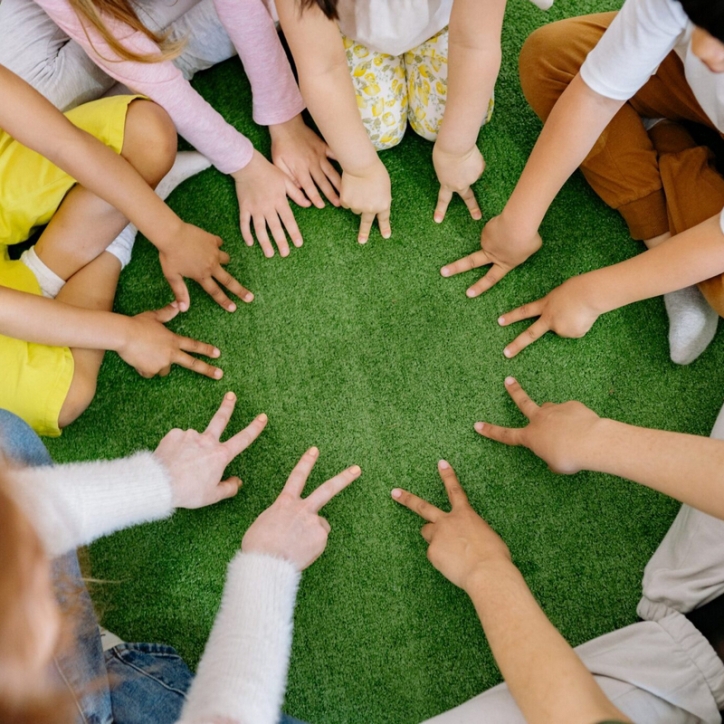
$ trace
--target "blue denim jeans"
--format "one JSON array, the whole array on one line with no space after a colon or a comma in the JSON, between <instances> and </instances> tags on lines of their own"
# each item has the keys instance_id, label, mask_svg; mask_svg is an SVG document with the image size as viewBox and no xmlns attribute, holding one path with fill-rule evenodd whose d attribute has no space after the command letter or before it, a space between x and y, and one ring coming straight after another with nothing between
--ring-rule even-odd
<instances>
[{"instance_id":1,"label":"blue denim jeans","mask_svg":"<svg viewBox=\"0 0 724 724\"><path fill-rule=\"evenodd\" d=\"M72 552L54 561L54 574L56 591L61 607L72 602L77 627L75 649L67 655L56 657L53 663L55 674L60 682L69 688L75 697L78 713L78 722L84 724L174 724L178 719L193 676L186 664L173 648L157 644L125 643L103 652L97 621L89 594L83 581L76 553ZM7 456L24 465L32 467L52 465L52 460L40 439L28 425L10 412L0 409L0 448ZM303 724L297 720L283 714L279 724Z\"/></svg>"}]
</instances>

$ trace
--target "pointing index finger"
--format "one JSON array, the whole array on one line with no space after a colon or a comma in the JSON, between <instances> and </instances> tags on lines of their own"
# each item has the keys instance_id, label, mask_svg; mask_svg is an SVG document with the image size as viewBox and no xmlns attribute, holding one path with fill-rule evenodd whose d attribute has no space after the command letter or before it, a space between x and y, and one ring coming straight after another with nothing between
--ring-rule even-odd
<instances>
[{"instance_id":1,"label":"pointing index finger","mask_svg":"<svg viewBox=\"0 0 724 724\"><path fill-rule=\"evenodd\" d=\"M540 408L527 394L522 388L516 379L512 377L507 377L505 381L506 389L517 406L524 415L530 420L532 417Z\"/></svg>"},{"instance_id":2,"label":"pointing index finger","mask_svg":"<svg viewBox=\"0 0 724 724\"><path fill-rule=\"evenodd\" d=\"M316 513L330 501L335 496L360 476L362 471L356 464L341 473L327 481L310 494L306 500L307 505Z\"/></svg>"},{"instance_id":3,"label":"pointing index finger","mask_svg":"<svg viewBox=\"0 0 724 724\"><path fill-rule=\"evenodd\" d=\"M457 505L468 503L468 499L466 494L459 482L456 474L448 462L444 460L440 460L438 464L438 470L446 489L450 501L453 508Z\"/></svg>"},{"instance_id":4,"label":"pointing index finger","mask_svg":"<svg viewBox=\"0 0 724 724\"><path fill-rule=\"evenodd\" d=\"M487 254L484 250L479 250L452 263L441 268L441 276L448 277L474 269L492 263Z\"/></svg>"},{"instance_id":5,"label":"pointing index finger","mask_svg":"<svg viewBox=\"0 0 724 724\"><path fill-rule=\"evenodd\" d=\"M291 494L295 496L300 497L309 476L318 458L319 451L315 446L306 451L292 471L284 487L283 491Z\"/></svg>"},{"instance_id":6,"label":"pointing index finger","mask_svg":"<svg viewBox=\"0 0 724 724\"><path fill-rule=\"evenodd\" d=\"M416 513L427 521L433 523L440 519L445 513L433 505L413 494L401 489L392 489L391 494L394 500Z\"/></svg>"},{"instance_id":7,"label":"pointing index finger","mask_svg":"<svg viewBox=\"0 0 724 724\"><path fill-rule=\"evenodd\" d=\"M235 407L236 401L236 395L231 391L226 393L220 406L210 421L205 431L206 434L210 434L214 439L219 440L227 426Z\"/></svg>"}]
</instances>

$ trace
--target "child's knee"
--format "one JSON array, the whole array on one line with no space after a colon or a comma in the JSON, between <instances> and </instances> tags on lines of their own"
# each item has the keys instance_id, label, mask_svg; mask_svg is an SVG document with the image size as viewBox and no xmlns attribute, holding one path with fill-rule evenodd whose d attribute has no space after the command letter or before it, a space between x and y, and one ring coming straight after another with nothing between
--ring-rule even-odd
<instances>
[{"instance_id":1,"label":"child's knee","mask_svg":"<svg viewBox=\"0 0 724 724\"><path fill-rule=\"evenodd\" d=\"M76 369L67 395L60 412L58 420L58 426L62 429L68 426L81 416L87 410L95 396L97 383L96 377L87 375L81 370Z\"/></svg>"},{"instance_id":2,"label":"child's knee","mask_svg":"<svg viewBox=\"0 0 724 724\"><path fill-rule=\"evenodd\" d=\"M177 134L171 118L163 108L151 101L137 100L130 105L127 116L125 136L122 155L135 167L148 182L155 185L167 174L175 161L177 150Z\"/></svg>"}]
</instances>

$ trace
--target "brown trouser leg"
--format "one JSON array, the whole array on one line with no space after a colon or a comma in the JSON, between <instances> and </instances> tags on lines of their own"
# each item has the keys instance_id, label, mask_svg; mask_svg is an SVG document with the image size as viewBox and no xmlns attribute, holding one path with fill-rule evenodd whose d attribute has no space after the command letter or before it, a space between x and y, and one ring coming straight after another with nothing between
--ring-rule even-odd
<instances>
[{"instance_id":1,"label":"brown trouser leg","mask_svg":"<svg viewBox=\"0 0 724 724\"><path fill-rule=\"evenodd\" d=\"M715 128L700 106L686 80L682 63L673 51L663 62L656 73L634 97L624 105L603 133L581 166L582 172L596 193L610 206L622 214L634 239L643 240L653 238L668 231L674 235L693 227L720 212L724 206L724 180L714 167L712 153L708 148L697 145L678 121L689 121ZM522 88L528 102L541 119L545 121L559 97L577 74L587 55L597 43L614 18L616 13L603 13L560 21L540 28L529 37L520 54L520 69ZM702 283L700 288L711 305L724 317L724 279L718 277ZM673 122L647 133L641 118L664 118Z\"/></svg>"}]
</instances>

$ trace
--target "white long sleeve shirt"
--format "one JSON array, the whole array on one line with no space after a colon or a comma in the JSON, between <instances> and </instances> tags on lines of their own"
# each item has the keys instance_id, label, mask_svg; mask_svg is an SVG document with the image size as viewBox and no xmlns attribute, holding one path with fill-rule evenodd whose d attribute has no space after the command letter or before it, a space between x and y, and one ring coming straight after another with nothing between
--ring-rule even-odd
<instances>
[{"instance_id":1,"label":"white long sleeve shirt","mask_svg":"<svg viewBox=\"0 0 724 724\"><path fill-rule=\"evenodd\" d=\"M239 552L230 564L220 609L178 724L277 724L283 700L292 638L293 614L300 574L290 562L269 556ZM14 498L34 526L50 555L56 556L123 528L168 517L173 513L171 484L166 470L152 453L145 452L120 460L23 469L10 472Z\"/></svg>"}]
</instances>

